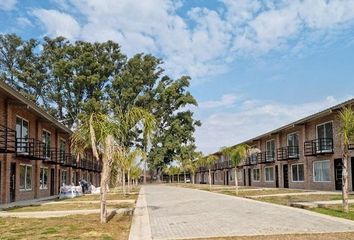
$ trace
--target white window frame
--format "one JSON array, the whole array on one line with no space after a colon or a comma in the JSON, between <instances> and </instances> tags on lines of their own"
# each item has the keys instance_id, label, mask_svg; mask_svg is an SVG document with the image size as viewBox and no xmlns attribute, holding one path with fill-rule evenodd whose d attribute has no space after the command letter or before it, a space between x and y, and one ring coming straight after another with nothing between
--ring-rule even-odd
<instances>
[{"instance_id":1,"label":"white window frame","mask_svg":"<svg viewBox=\"0 0 354 240\"><path fill-rule=\"evenodd\" d=\"M275 160L276 148L276 144L275 139L269 139L271 140L267 140L266 143L266 161L268 161L267 157L268 152L269 152L271 151L268 151L267 146L268 146L268 142L274 142L274 149L273 153L274 153L273 159L272 157L269 161L270 162Z\"/></svg>"},{"instance_id":2,"label":"white window frame","mask_svg":"<svg viewBox=\"0 0 354 240\"><path fill-rule=\"evenodd\" d=\"M261 173L260 168L253 168L252 171L252 180L255 182L260 182L261 177ZM258 180L254 179L254 171L257 170L258 170Z\"/></svg>"},{"instance_id":3,"label":"white window frame","mask_svg":"<svg viewBox=\"0 0 354 240\"><path fill-rule=\"evenodd\" d=\"M21 185L19 190L22 192L28 191L32 191L33 179L33 165L29 164L20 164L20 169L21 167L21 166L25 166L25 177L24 181L25 187L24 189L21 189ZM31 167L31 175L30 173L31 179L31 187L29 188L27 188L27 175L28 167ZM18 175L20 175L20 179L21 178L21 174ZM21 173L21 171L19 172ZM21 181L21 179L19 180Z\"/></svg>"},{"instance_id":4,"label":"white window frame","mask_svg":"<svg viewBox=\"0 0 354 240\"><path fill-rule=\"evenodd\" d=\"M275 173L274 166L269 166L271 167L264 167L264 178L265 182L274 182L275 180ZM267 180L267 173L266 175L267 170L265 169L273 169L273 180Z\"/></svg>"},{"instance_id":5,"label":"white window frame","mask_svg":"<svg viewBox=\"0 0 354 240\"><path fill-rule=\"evenodd\" d=\"M333 120L329 120L331 121L327 121L316 125L316 139L319 139L318 134L318 127L324 125L328 123L331 123L332 125L332 138L334 143L334 133L333 124ZM322 150L316 149L317 154L318 153L322 153L331 152L333 151L329 149L330 150ZM334 145L332 145L332 150L334 147Z\"/></svg>"},{"instance_id":6,"label":"white window frame","mask_svg":"<svg viewBox=\"0 0 354 240\"><path fill-rule=\"evenodd\" d=\"M331 161L329 160L319 160L317 161L313 161L313 182L320 183L327 183L332 182L331 179L330 171L331 169L331 165L330 167ZM315 176L315 163L317 162L329 162L329 176L330 180L328 181L316 181Z\"/></svg>"},{"instance_id":7,"label":"white window frame","mask_svg":"<svg viewBox=\"0 0 354 240\"><path fill-rule=\"evenodd\" d=\"M16 114L15 119L15 128L17 132L17 117L18 118L22 120L22 123L21 128L23 128L23 121L26 121L28 126L27 132L28 130L27 138L30 138L30 121L27 119L21 116ZM24 150L22 147L22 151L20 146L20 148L20 153L23 154L30 154L28 153L30 152L26 151L26 146ZM23 138L23 136L20 136L20 138ZM16 139L17 137L17 133L16 134ZM28 143L27 146L28 148ZM18 147L17 145L16 148Z\"/></svg>"},{"instance_id":8,"label":"white window frame","mask_svg":"<svg viewBox=\"0 0 354 240\"><path fill-rule=\"evenodd\" d=\"M44 152L44 154L47 159L51 157L50 154L51 143L52 141L51 142L52 135L51 131L48 130L43 128L42 131L42 136L45 131L48 135L49 134L50 141L49 139L50 143L49 147L48 145L49 149L49 156L46 156L47 152ZM42 142L45 144L45 143L43 140ZM47 150L46 148L45 146L45 150Z\"/></svg>"},{"instance_id":9,"label":"white window frame","mask_svg":"<svg viewBox=\"0 0 354 240\"><path fill-rule=\"evenodd\" d=\"M297 131L287 134L287 140L286 138L287 144L287 146L290 147L289 142L289 136L292 135L297 135L298 141L298 147L297 145L298 149L300 145L300 136L298 131ZM294 155L290 155L289 153L289 157L297 157L299 156L299 152L298 155L298 156ZM293 145L292 147L294 147Z\"/></svg>"},{"instance_id":10,"label":"white window frame","mask_svg":"<svg viewBox=\"0 0 354 240\"><path fill-rule=\"evenodd\" d=\"M47 181L45 185L40 182L40 188L41 190L45 190L48 189L49 172L48 167L40 167L40 179L42 176L43 181L44 179L44 171L47 170ZM43 170L43 176L42 173L42 168Z\"/></svg>"},{"instance_id":11,"label":"white window frame","mask_svg":"<svg viewBox=\"0 0 354 240\"><path fill-rule=\"evenodd\" d=\"M305 179L305 168L304 163L296 163L291 165L291 170L290 168L291 172L291 178L292 182L304 182ZM304 179L304 180L300 181L295 181L293 177L293 168L292 170L293 166L297 166L299 165L303 165L304 173L304 177L303 175ZM299 174L298 167L297 169L297 174Z\"/></svg>"}]
</instances>

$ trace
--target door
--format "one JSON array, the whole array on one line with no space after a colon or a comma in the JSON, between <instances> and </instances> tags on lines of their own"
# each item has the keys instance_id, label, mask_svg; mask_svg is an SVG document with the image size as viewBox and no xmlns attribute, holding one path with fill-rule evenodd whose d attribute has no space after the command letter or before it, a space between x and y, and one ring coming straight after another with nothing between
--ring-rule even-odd
<instances>
[{"instance_id":1,"label":"door","mask_svg":"<svg viewBox=\"0 0 354 240\"><path fill-rule=\"evenodd\" d=\"M342 174L343 166L342 159L335 159L334 162L335 179L335 189L338 190L342 190Z\"/></svg>"},{"instance_id":2,"label":"door","mask_svg":"<svg viewBox=\"0 0 354 240\"><path fill-rule=\"evenodd\" d=\"M294 158L298 157L298 150L299 142L299 138L297 133L292 133L287 136L288 152L288 157L290 158Z\"/></svg>"},{"instance_id":3,"label":"door","mask_svg":"<svg viewBox=\"0 0 354 240\"><path fill-rule=\"evenodd\" d=\"M215 172L213 172L211 177L212 179L211 180L211 184L213 184L214 186L215 180Z\"/></svg>"},{"instance_id":4,"label":"door","mask_svg":"<svg viewBox=\"0 0 354 240\"><path fill-rule=\"evenodd\" d=\"M29 153L29 149L30 151L28 144L29 125L28 121L24 120L24 119L17 117L16 120L16 128L17 148L17 152L24 153Z\"/></svg>"},{"instance_id":5,"label":"door","mask_svg":"<svg viewBox=\"0 0 354 240\"><path fill-rule=\"evenodd\" d=\"M245 187L246 185L246 171L244 168L243 173L243 181Z\"/></svg>"},{"instance_id":6,"label":"door","mask_svg":"<svg viewBox=\"0 0 354 240\"><path fill-rule=\"evenodd\" d=\"M76 186L79 185L79 172L76 172L76 180L75 184Z\"/></svg>"},{"instance_id":7,"label":"door","mask_svg":"<svg viewBox=\"0 0 354 240\"><path fill-rule=\"evenodd\" d=\"M283 166L283 180L284 188L289 188L289 184L288 173L288 165L286 164L284 165Z\"/></svg>"},{"instance_id":8,"label":"door","mask_svg":"<svg viewBox=\"0 0 354 240\"><path fill-rule=\"evenodd\" d=\"M317 148L317 152L331 152L332 150L332 145L333 133L332 122L328 122L317 126L317 137L318 141Z\"/></svg>"},{"instance_id":9,"label":"door","mask_svg":"<svg viewBox=\"0 0 354 240\"><path fill-rule=\"evenodd\" d=\"M62 185L61 180L61 170L59 169L57 177L58 185L58 193L60 193L61 183Z\"/></svg>"},{"instance_id":10,"label":"door","mask_svg":"<svg viewBox=\"0 0 354 240\"><path fill-rule=\"evenodd\" d=\"M266 161L273 161L275 158L275 141L273 140L271 140L266 142Z\"/></svg>"},{"instance_id":11,"label":"door","mask_svg":"<svg viewBox=\"0 0 354 240\"><path fill-rule=\"evenodd\" d=\"M224 181L224 185L229 185L229 171L227 171L225 172Z\"/></svg>"},{"instance_id":12,"label":"door","mask_svg":"<svg viewBox=\"0 0 354 240\"><path fill-rule=\"evenodd\" d=\"M276 165L275 168L275 178L276 188L279 188L279 180L278 173L279 175L278 170L278 165Z\"/></svg>"},{"instance_id":13,"label":"door","mask_svg":"<svg viewBox=\"0 0 354 240\"><path fill-rule=\"evenodd\" d=\"M50 195L52 196L54 195L55 183L55 178L54 173L55 175L55 171L52 167L51 169L51 173L50 177L51 181L50 186Z\"/></svg>"},{"instance_id":14,"label":"door","mask_svg":"<svg viewBox=\"0 0 354 240\"><path fill-rule=\"evenodd\" d=\"M16 163L11 163L10 168L10 202L14 202L16 197Z\"/></svg>"},{"instance_id":15,"label":"door","mask_svg":"<svg viewBox=\"0 0 354 240\"><path fill-rule=\"evenodd\" d=\"M251 178L251 170L249 167L248 172L248 183L250 187L252 185Z\"/></svg>"},{"instance_id":16,"label":"door","mask_svg":"<svg viewBox=\"0 0 354 240\"><path fill-rule=\"evenodd\" d=\"M351 160L351 175L352 187L352 191L354 191L354 157L352 157Z\"/></svg>"}]
</instances>

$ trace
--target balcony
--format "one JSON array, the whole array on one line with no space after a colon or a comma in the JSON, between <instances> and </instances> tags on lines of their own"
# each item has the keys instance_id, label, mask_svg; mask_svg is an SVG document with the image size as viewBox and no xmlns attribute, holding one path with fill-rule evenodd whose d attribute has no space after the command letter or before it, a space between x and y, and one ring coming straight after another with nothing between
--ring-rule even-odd
<instances>
[{"instance_id":1,"label":"balcony","mask_svg":"<svg viewBox=\"0 0 354 240\"><path fill-rule=\"evenodd\" d=\"M277 160L281 161L288 160L292 160L299 159L299 147L297 146L289 146L285 147L279 148L277 150Z\"/></svg>"},{"instance_id":2,"label":"balcony","mask_svg":"<svg viewBox=\"0 0 354 240\"><path fill-rule=\"evenodd\" d=\"M219 170L231 168L232 166L230 161L225 161L221 162L215 163L213 167L212 166L212 170Z\"/></svg>"},{"instance_id":3,"label":"balcony","mask_svg":"<svg viewBox=\"0 0 354 240\"><path fill-rule=\"evenodd\" d=\"M17 157L21 157L32 160L43 160L45 159L44 152L44 143L40 141L33 138L16 138L16 155Z\"/></svg>"},{"instance_id":4,"label":"balcony","mask_svg":"<svg viewBox=\"0 0 354 240\"><path fill-rule=\"evenodd\" d=\"M349 144L349 150L354 150L354 142L353 144Z\"/></svg>"},{"instance_id":5,"label":"balcony","mask_svg":"<svg viewBox=\"0 0 354 240\"><path fill-rule=\"evenodd\" d=\"M318 139L307 141L304 144L304 155L307 156L313 156L327 154L333 154L333 138L322 138Z\"/></svg>"},{"instance_id":6,"label":"balcony","mask_svg":"<svg viewBox=\"0 0 354 240\"><path fill-rule=\"evenodd\" d=\"M2 125L0 125L0 153L15 153L16 151L16 131L6 127Z\"/></svg>"},{"instance_id":7,"label":"balcony","mask_svg":"<svg viewBox=\"0 0 354 240\"><path fill-rule=\"evenodd\" d=\"M43 154L43 161L46 163L55 164L59 164L61 160L60 155L56 148L51 148L47 150L44 147Z\"/></svg>"},{"instance_id":8,"label":"balcony","mask_svg":"<svg viewBox=\"0 0 354 240\"><path fill-rule=\"evenodd\" d=\"M263 164L269 163L273 163L275 160L275 152L273 151L269 151L265 152L262 152L257 154L257 162Z\"/></svg>"},{"instance_id":9,"label":"balcony","mask_svg":"<svg viewBox=\"0 0 354 240\"><path fill-rule=\"evenodd\" d=\"M63 154L63 160L62 165L68 167L75 167L77 166L76 157L73 155L68 153L64 153L66 154Z\"/></svg>"}]
</instances>

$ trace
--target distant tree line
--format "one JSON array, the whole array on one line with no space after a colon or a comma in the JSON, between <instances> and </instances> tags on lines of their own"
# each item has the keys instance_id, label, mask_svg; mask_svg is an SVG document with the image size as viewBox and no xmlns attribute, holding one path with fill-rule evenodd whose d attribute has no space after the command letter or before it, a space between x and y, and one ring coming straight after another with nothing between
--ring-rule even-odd
<instances>
[{"instance_id":1,"label":"distant tree line","mask_svg":"<svg viewBox=\"0 0 354 240\"><path fill-rule=\"evenodd\" d=\"M188 110L187 106L196 106L197 102L188 90L190 83L190 77L184 76L177 79L173 79L167 75L162 67L162 60L149 54L140 53L129 58L122 52L119 44L112 41L97 43L78 41L73 42L61 37L52 38L46 37L42 40L33 39L25 40L14 34L0 35L0 79L22 93L28 98L44 108L52 115L71 129L75 129L85 117L99 113L118 116L123 116L135 107L142 108L153 115L157 124L150 138L145 136L141 128L137 127L129 130L122 143L127 147L138 147L147 153L146 158L151 168L160 173L165 165L178 158L192 154L195 149L193 134L197 126L201 125L200 121L195 120L192 111Z\"/></svg>"}]
</instances>

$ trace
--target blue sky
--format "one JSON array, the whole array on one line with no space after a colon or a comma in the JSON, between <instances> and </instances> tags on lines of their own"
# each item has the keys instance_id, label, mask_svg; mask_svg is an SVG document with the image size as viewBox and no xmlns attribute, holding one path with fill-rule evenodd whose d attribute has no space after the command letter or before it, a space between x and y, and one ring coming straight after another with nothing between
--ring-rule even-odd
<instances>
[{"instance_id":1,"label":"blue sky","mask_svg":"<svg viewBox=\"0 0 354 240\"><path fill-rule=\"evenodd\" d=\"M354 0L270 0L266 1L254 0L221 0L217 1L189 0L174 1L166 0L50 0L46 1L28 0L0 0L0 33L16 33L25 38L41 38L46 35L53 36L62 35L72 40L103 41L111 39L120 43L124 52L130 56L138 52L151 53L164 59L164 63L167 73L175 77L185 74L192 76L191 91L199 103L198 108L194 108L197 118L202 119L203 125L196 133L198 148L205 153L216 151L223 146L234 144L353 97L354 79Z\"/></svg>"}]
</instances>

